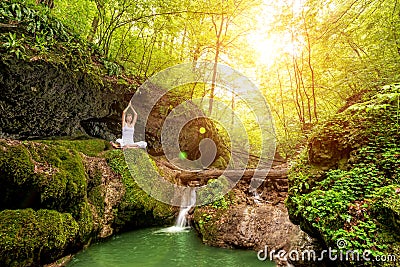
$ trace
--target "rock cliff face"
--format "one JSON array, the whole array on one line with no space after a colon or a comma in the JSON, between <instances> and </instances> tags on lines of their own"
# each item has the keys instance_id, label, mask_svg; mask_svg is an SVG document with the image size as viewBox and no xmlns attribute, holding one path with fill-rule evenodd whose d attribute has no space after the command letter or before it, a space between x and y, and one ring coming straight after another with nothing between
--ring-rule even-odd
<instances>
[{"instance_id":1,"label":"rock cliff face","mask_svg":"<svg viewBox=\"0 0 400 267\"><path fill-rule=\"evenodd\" d=\"M375 94L369 93L360 103L352 105L319 127L314 133L309 140L308 148L302 153L290 171L289 178L289 195L286 203L291 220L297 224L310 235L318 239L325 248L340 249L344 252L351 250L361 254L365 251L371 251L371 258L398 254L400 241L399 233L400 169L400 108L399 104L400 90L400 84L394 84L383 88ZM339 265L355 265L355 259L345 261L334 261ZM384 266L385 262L373 262L374 266ZM386 265L394 266L392 261ZM369 264L364 260L363 264Z\"/></svg>"},{"instance_id":2,"label":"rock cliff face","mask_svg":"<svg viewBox=\"0 0 400 267\"><path fill-rule=\"evenodd\" d=\"M120 107L114 103L123 102L126 87L113 81L101 78L97 75L79 70L75 71L70 69L63 63L51 62L41 59L30 61L10 59L0 61L0 86L1 90L0 101L2 108L1 125L0 134L7 137L19 138L74 135L85 134L97 135L106 139L115 138L115 134L119 131L119 127L102 129L106 124L100 125L101 120L116 118Z\"/></svg>"}]
</instances>

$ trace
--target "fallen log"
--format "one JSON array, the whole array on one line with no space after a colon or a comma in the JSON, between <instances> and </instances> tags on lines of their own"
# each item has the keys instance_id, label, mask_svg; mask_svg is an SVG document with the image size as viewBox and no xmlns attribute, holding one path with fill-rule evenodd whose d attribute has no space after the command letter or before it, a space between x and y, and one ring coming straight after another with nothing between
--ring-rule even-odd
<instances>
[{"instance_id":1,"label":"fallen log","mask_svg":"<svg viewBox=\"0 0 400 267\"><path fill-rule=\"evenodd\" d=\"M235 182L239 180L250 181L251 179L272 180L270 181L287 180L287 168L273 168L269 170L258 170L254 169L238 170L223 170L215 169L199 171L183 171L177 175L177 178L185 185L193 181L200 181L201 184L206 184L209 179L215 179L223 175Z\"/></svg>"}]
</instances>

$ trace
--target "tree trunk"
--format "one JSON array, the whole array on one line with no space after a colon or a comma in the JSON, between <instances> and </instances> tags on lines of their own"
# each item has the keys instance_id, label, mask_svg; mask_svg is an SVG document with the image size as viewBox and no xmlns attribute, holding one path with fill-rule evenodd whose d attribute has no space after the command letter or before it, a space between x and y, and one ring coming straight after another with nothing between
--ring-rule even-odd
<instances>
[{"instance_id":1,"label":"tree trunk","mask_svg":"<svg viewBox=\"0 0 400 267\"><path fill-rule=\"evenodd\" d=\"M225 19L223 15L222 14L221 21L221 22L218 29L213 17L213 22L216 34L216 50L214 60L211 89L210 94L208 115L210 116L212 112L214 96L215 85L216 81L217 67L218 67L219 55L221 47L221 36L223 29Z\"/></svg>"},{"instance_id":2,"label":"tree trunk","mask_svg":"<svg viewBox=\"0 0 400 267\"><path fill-rule=\"evenodd\" d=\"M96 15L93 19L92 23L91 30L87 38L89 42L92 42L97 31L99 23L99 17L97 16Z\"/></svg>"}]
</instances>

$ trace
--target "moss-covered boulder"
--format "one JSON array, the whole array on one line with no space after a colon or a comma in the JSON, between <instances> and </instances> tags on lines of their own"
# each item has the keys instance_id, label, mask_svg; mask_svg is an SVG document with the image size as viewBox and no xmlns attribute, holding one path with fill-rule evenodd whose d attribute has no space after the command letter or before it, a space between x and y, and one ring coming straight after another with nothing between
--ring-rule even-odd
<instances>
[{"instance_id":1,"label":"moss-covered boulder","mask_svg":"<svg viewBox=\"0 0 400 267\"><path fill-rule=\"evenodd\" d=\"M400 84L394 84L383 88L374 95L366 96L364 102L352 106L323 124L310 137L308 147L291 168L289 178L289 195L286 203L292 221L300 225L302 229L314 237L318 238L324 246L345 251L351 250L356 251L361 255L365 251L371 251L371 258L396 254L399 250L400 240L399 230L400 168ZM365 260L363 264L372 266L385 265L383 261L370 263ZM356 262L350 260L335 262L341 265L352 265ZM394 262L389 260L386 264L393 267Z\"/></svg>"},{"instance_id":2,"label":"moss-covered boulder","mask_svg":"<svg viewBox=\"0 0 400 267\"><path fill-rule=\"evenodd\" d=\"M120 150L109 151L105 156L108 163L111 168L122 176L122 180L125 187L126 192L117 207L117 212L113 226L117 230L130 230L145 226L168 224L172 223L177 210L171 206L161 202L155 199L143 190L134 179L150 180L157 170L156 164L154 162L144 150L138 149L132 149L128 152L131 157L129 168L127 164L124 153ZM162 191L164 188L157 188Z\"/></svg>"},{"instance_id":3,"label":"moss-covered boulder","mask_svg":"<svg viewBox=\"0 0 400 267\"><path fill-rule=\"evenodd\" d=\"M11 209L20 209L31 208L36 210L43 209L53 210L64 213L70 213L79 225L79 233L75 242L80 245L85 245L93 234L93 218L91 208L87 198L88 190L87 181L88 177L81 154L75 150L66 148L64 145L51 145L35 142L8 140L0 140L0 210Z\"/></svg>"},{"instance_id":4,"label":"moss-covered boulder","mask_svg":"<svg viewBox=\"0 0 400 267\"><path fill-rule=\"evenodd\" d=\"M69 150L61 146L51 146L34 142L26 142L6 140L0 140L0 181L2 185L0 191L0 209L40 208L57 210L63 212L69 212L86 197L86 173L80 155L74 150Z\"/></svg>"},{"instance_id":5,"label":"moss-covered boulder","mask_svg":"<svg viewBox=\"0 0 400 267\"><path fill-rule=\"evenodd\" d=\"M1 223L0 232L0 266L11 266L18 267L23 266L42 265L48 263L60 257L71 250L78 234L79 229L79 225L69 213L60 213L56 211L48 210L41 210L35 211L31 209L26 209L22 210L4 210L0 212L0 219Z\"/></svg>"}]
</instances>

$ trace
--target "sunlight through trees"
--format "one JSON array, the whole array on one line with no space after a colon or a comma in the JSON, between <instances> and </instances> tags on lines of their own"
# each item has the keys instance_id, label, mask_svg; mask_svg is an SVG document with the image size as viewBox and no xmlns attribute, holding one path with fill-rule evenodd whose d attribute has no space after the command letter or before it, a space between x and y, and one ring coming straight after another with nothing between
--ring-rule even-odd
<instances>
[{"instance_id":1,"label":"sunlight through trees","mask_svg":"<svg viewBox=\"0 0 400 267\"><path fill-rule=\"evenodd\" d=\"M269 101L275 118L279 148L283 154L289 155L298 148L299 141L303 140L318 121L326 119L337 111L352 96L399 80L400 50L400 8L397 1L373 0L369 1L317 0L287 0L283 1L261 0L221 0L205 1L173 0L168 2L157 0L102 0L44 1L28 0L33 4L51 5L51 12L67 25L80 33L81 38L94 43L110 62L115 62L121 65L126 73L142 80L165 68L184 62L207 61L226 64L240 70L257 84ZM190 87L191 95L201 95L209 97L208 113L211 112L216 89L214 84ZM236 99L234 95L224 95L224 99L234 108ZM110 73L118 75L117 71Z\"/></svg>"}]
</instances>

